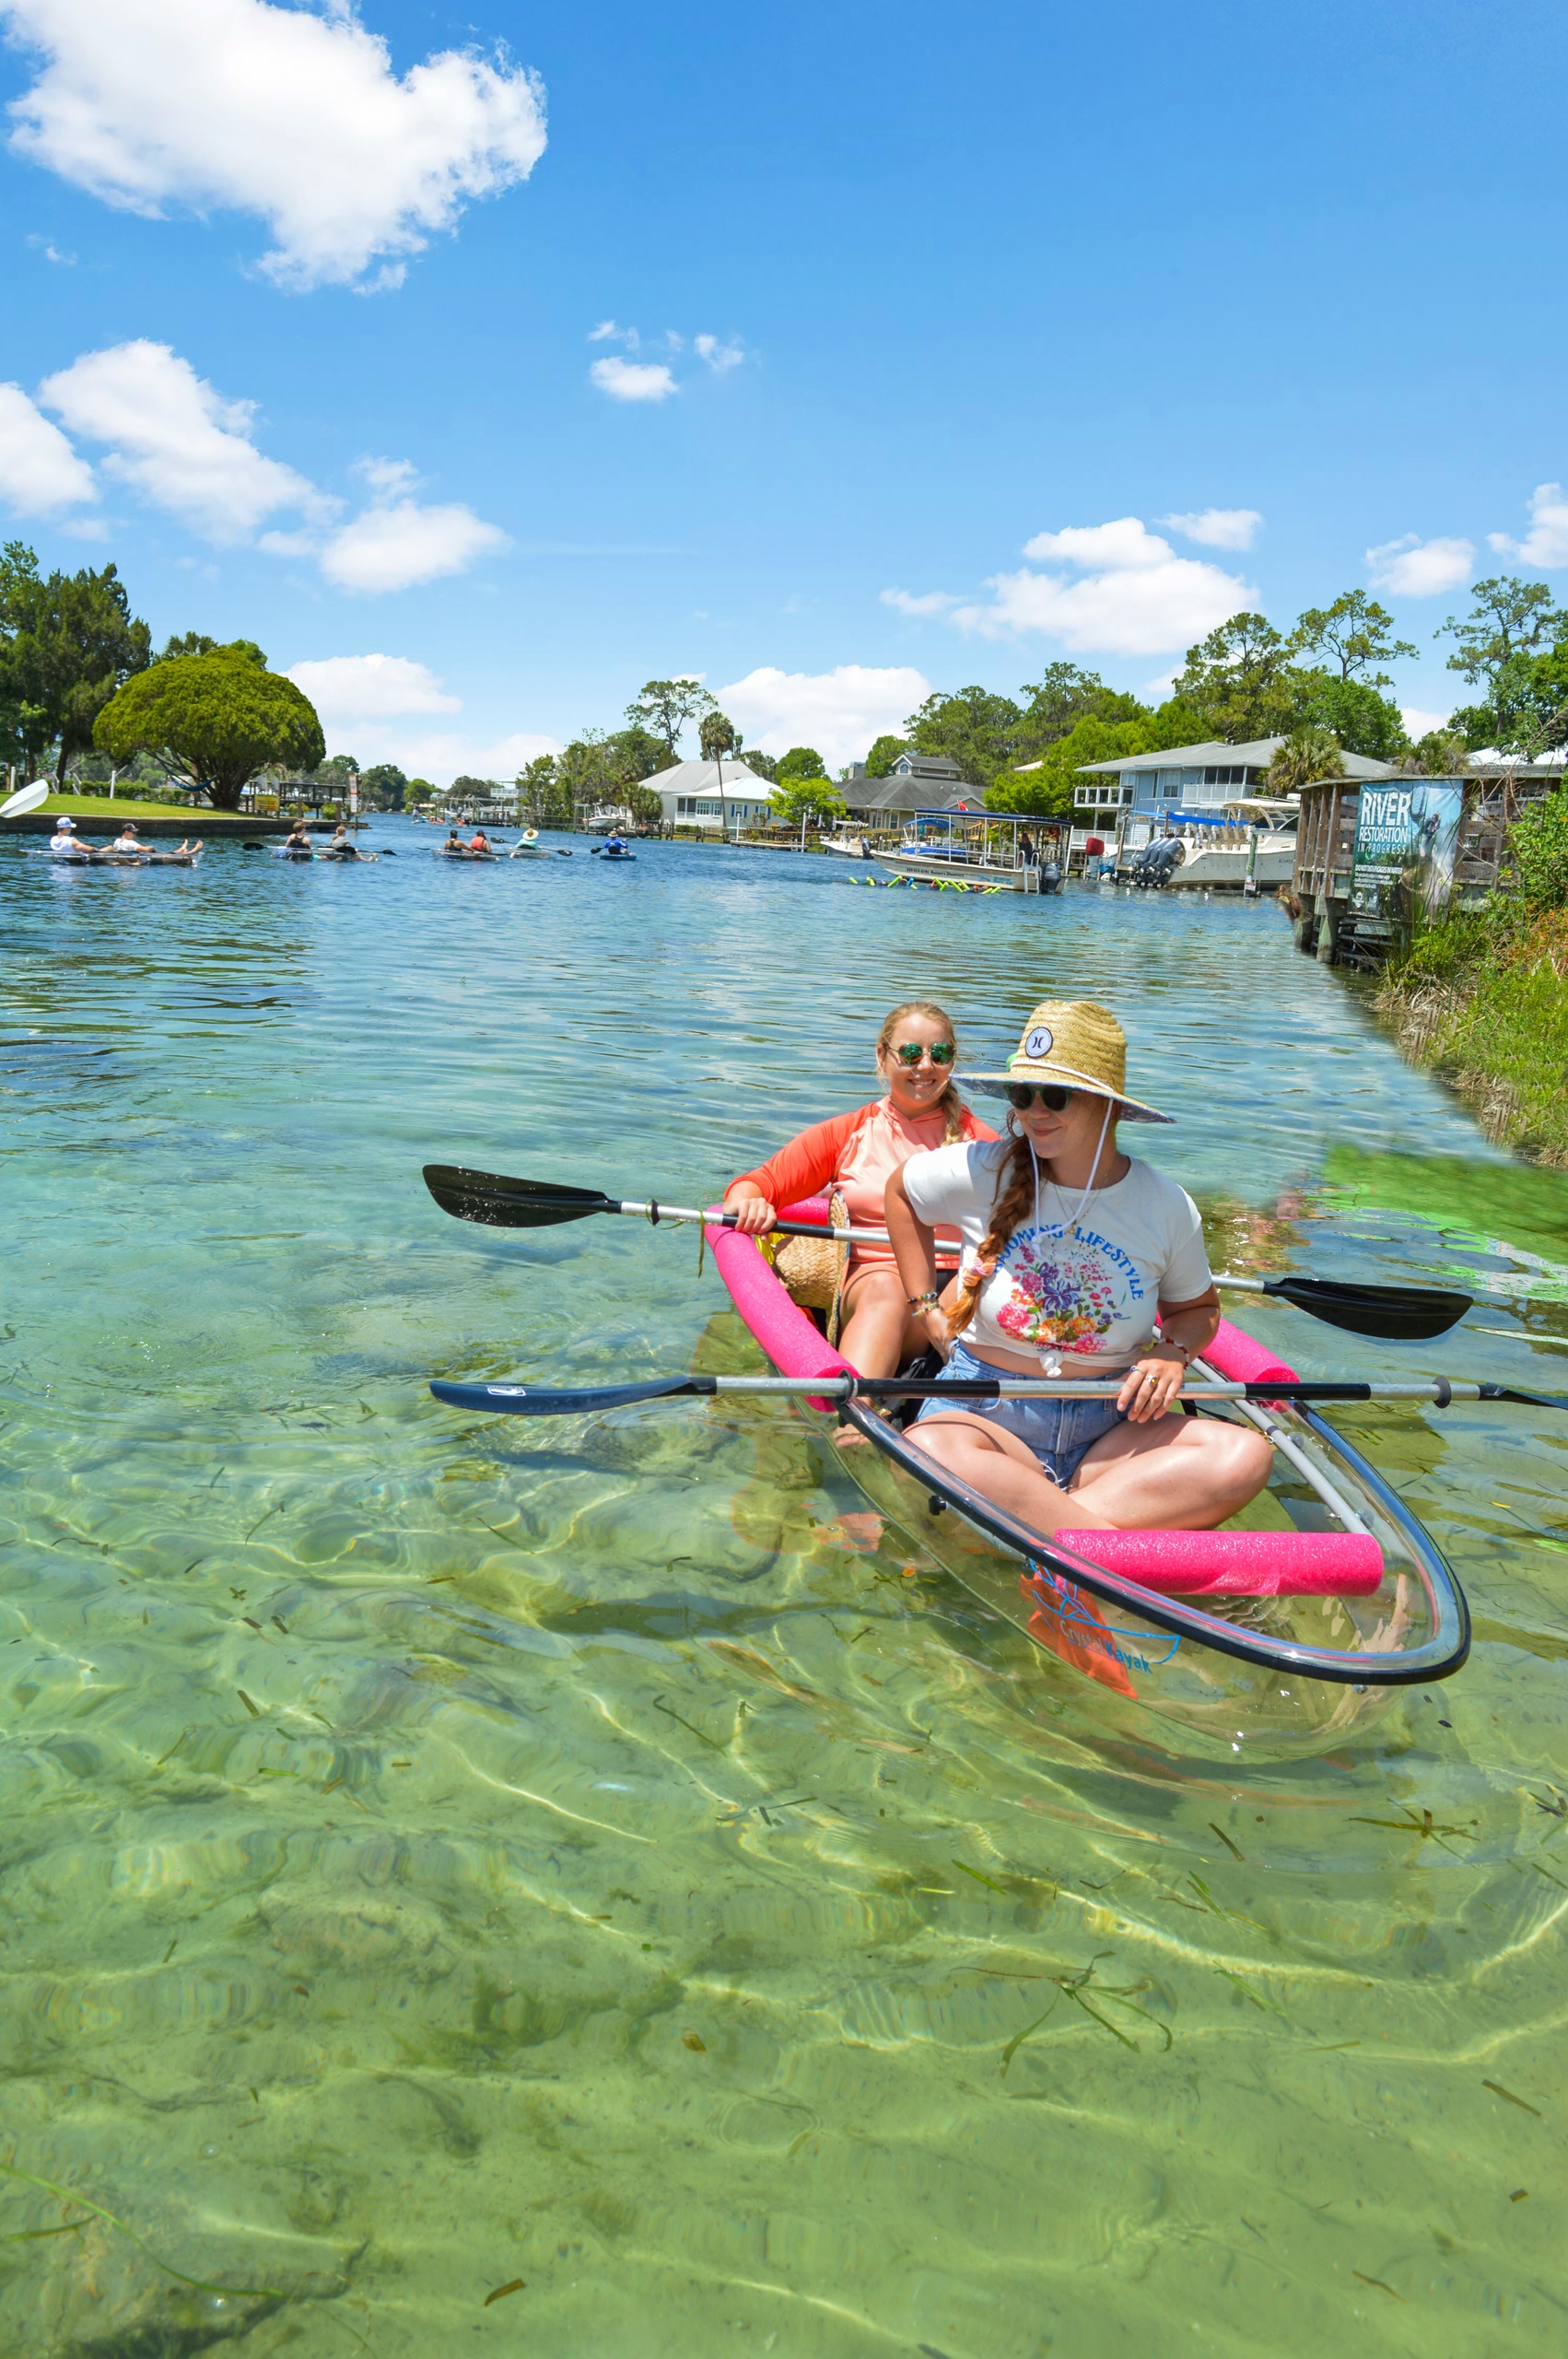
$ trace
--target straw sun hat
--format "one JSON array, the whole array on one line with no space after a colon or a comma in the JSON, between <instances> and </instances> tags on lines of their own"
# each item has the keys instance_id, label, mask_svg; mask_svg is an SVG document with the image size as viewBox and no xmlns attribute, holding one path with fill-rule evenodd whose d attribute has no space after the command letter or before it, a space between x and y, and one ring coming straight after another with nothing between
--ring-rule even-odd
<instances>
[{"instance_id":1,"label":"straw sun hat","mask_svg":"<svg viewBox=\"0 0 1568 2359\"><path fill-rule=\"evenodd\" d=\"M1017 1050L1009 1059L1006 1072L966 1074L966 1085L1000 1096L1012 1084L1057 1084L1097 1097L1115 1100L1124 1119L1164 1124L1176 1120L1128 1096L1126 1089L1126 1035L1108 1010L1092 1002L1059 1002L1047 1000L1037 1004L1027 1020Z\"/></svg>"}]
</instances>

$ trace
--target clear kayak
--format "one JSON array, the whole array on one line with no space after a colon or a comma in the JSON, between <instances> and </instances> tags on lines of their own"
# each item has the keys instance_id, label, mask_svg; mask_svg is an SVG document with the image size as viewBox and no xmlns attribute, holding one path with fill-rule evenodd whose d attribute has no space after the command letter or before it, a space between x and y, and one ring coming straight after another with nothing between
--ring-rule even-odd
<instances>
[{"instance_id":1,"label":"clear kayak","mask_svg":"<svg viewBox=\"0 0 1568 2359\"><path fill-rule=\"evenodd\" d=\"M1105 1709L1174 1724L1169 1734L1213 1757L1280 1756L1319 1748L1364 1719L1389 1688L1446 1677L1462 1667L1469 1649L1469 1617L1462 1591L1433 1542L1372 1464L1309 1407L1254 1402L1207 1404L1201 1413L1244 1417L1270 1438L1275 1460L1269 1485L1238 1517L1215 1532L1035 1532L928 1459L904 1431L857 1401L838 1411L802 1406L791 1413L828 1433L838 1417L868 1446L843 1449L838 1461L878 1511L972 1593L1037 1643L1050 1673L1094 1684ZM852 1371L790 1297L753 1239L709 1226L704 1234L742 1321L780 1375L823 1378ZM1252 1380L1293 1381L1293 1372L1250 1336L1224 1322L1199 1373ZM826 1220L825 1203L790 1206L781 1218Z\"/></svg>"},{"instance_id":2,"label":"clear kayak","mask_svg":"<svg viewBox=\"0 0 1568 2359\"><path fill-rule=\"evenodd\" d=\"M95 866L136 867L161 865L195 866L201 858L201 851L165 852L143 849L122 851L110 848L85 847L69 852L29 849L29 856L49 860L52 863L80 867Z\"/></svg>"}]
</instances>

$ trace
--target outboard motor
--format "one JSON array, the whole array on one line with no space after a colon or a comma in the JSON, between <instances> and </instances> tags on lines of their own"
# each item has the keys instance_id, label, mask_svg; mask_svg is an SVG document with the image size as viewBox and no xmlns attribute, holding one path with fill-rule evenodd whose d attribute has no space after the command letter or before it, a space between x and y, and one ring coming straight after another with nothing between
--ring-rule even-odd
<instances>
[{"instance_id":1,"label":"outboard motor","mask_svg":"<svg viewBox=\"0 0 1568 2359\"><path fill-rule=\"evenodd\" d=\"M1043 894L1053 894L1059 891L1061 880L1061 868L1053 859L1041 864L1038 874L1038 891Z\"/></svg>"},{"instance_id":2,"label":"outboard motor","mask_svg":"<svg viewBox=\"0 0 1568 2359\"><path fill-rule=\"evenodd\" d=\"M1169 837L1152 841L1138 857L1133 882L1148 888L1157 889L1165 886L1185 857L1185 847L1180 838Z\"/></svg>"}]
</instances>

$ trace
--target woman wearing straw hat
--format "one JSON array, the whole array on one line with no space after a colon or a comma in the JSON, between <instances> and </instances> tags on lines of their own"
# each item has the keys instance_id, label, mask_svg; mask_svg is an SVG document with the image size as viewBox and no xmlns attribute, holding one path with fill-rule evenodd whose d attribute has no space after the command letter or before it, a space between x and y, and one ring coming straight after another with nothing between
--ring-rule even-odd
<instances>
[{"instance_id":1,"label":"woman wearing straw hat","mask_svg":"<svg viewBox=\"0 0 1568 2359\"><path fill-rule=\"evenodd\" d=\"M910 1309L955 1379L990 1373L1123 1380L1116 1400L1007 1400L972 1411L927 1402L907 1438L974 1487L1034 1527L1211 1529L1237 1511L1267 1481L1272 1452L1261 1434L1222 1422L1174 1415L1188 1365L1213 1340L1220 1315L1195 1204L1176 1183L1117 1148L1117 1121L1167 1122L1174 1119L1127 1095L1125 1034L1109 1012L1091 1002L1044 1002L1034 1010L1005 1073L971 1075L972 1086L1009 1100L1008 1138L990 1144L958 1144L910 1157L887 1181L885 1217ZM933 1227L952 1223L964 1239L961 1280L952 1312L942 1312L936 1291Z\"/></svg>"}]
</instances>

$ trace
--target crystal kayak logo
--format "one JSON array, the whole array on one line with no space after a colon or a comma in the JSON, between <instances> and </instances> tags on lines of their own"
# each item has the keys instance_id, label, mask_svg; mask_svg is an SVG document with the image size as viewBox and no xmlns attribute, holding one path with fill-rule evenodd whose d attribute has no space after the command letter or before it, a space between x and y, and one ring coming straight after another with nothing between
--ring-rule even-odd
<instances>
[{"instance_id":1,"label":"crystal kayak logo","mask_svg":"<svg viewBox=\"0 0 1568 2359\"><path fill-rule=\"evenodd\" d=\"M1042 1609L1057 1617L1064 1634L1079 1646L1095 1649L1124 1669L1146 1672L1168 1663L1179 1649L1180 1638L1173 1636L1164 1652L1153 1658L1147 1652L1131 1650L1146 1643L1143 1632L1113 1629L1103 1621L1092 1602L1081 1594L1077 1586L1031 1561L1028 1567L1034 1592Z\"/></svg>"}]
</instances>

